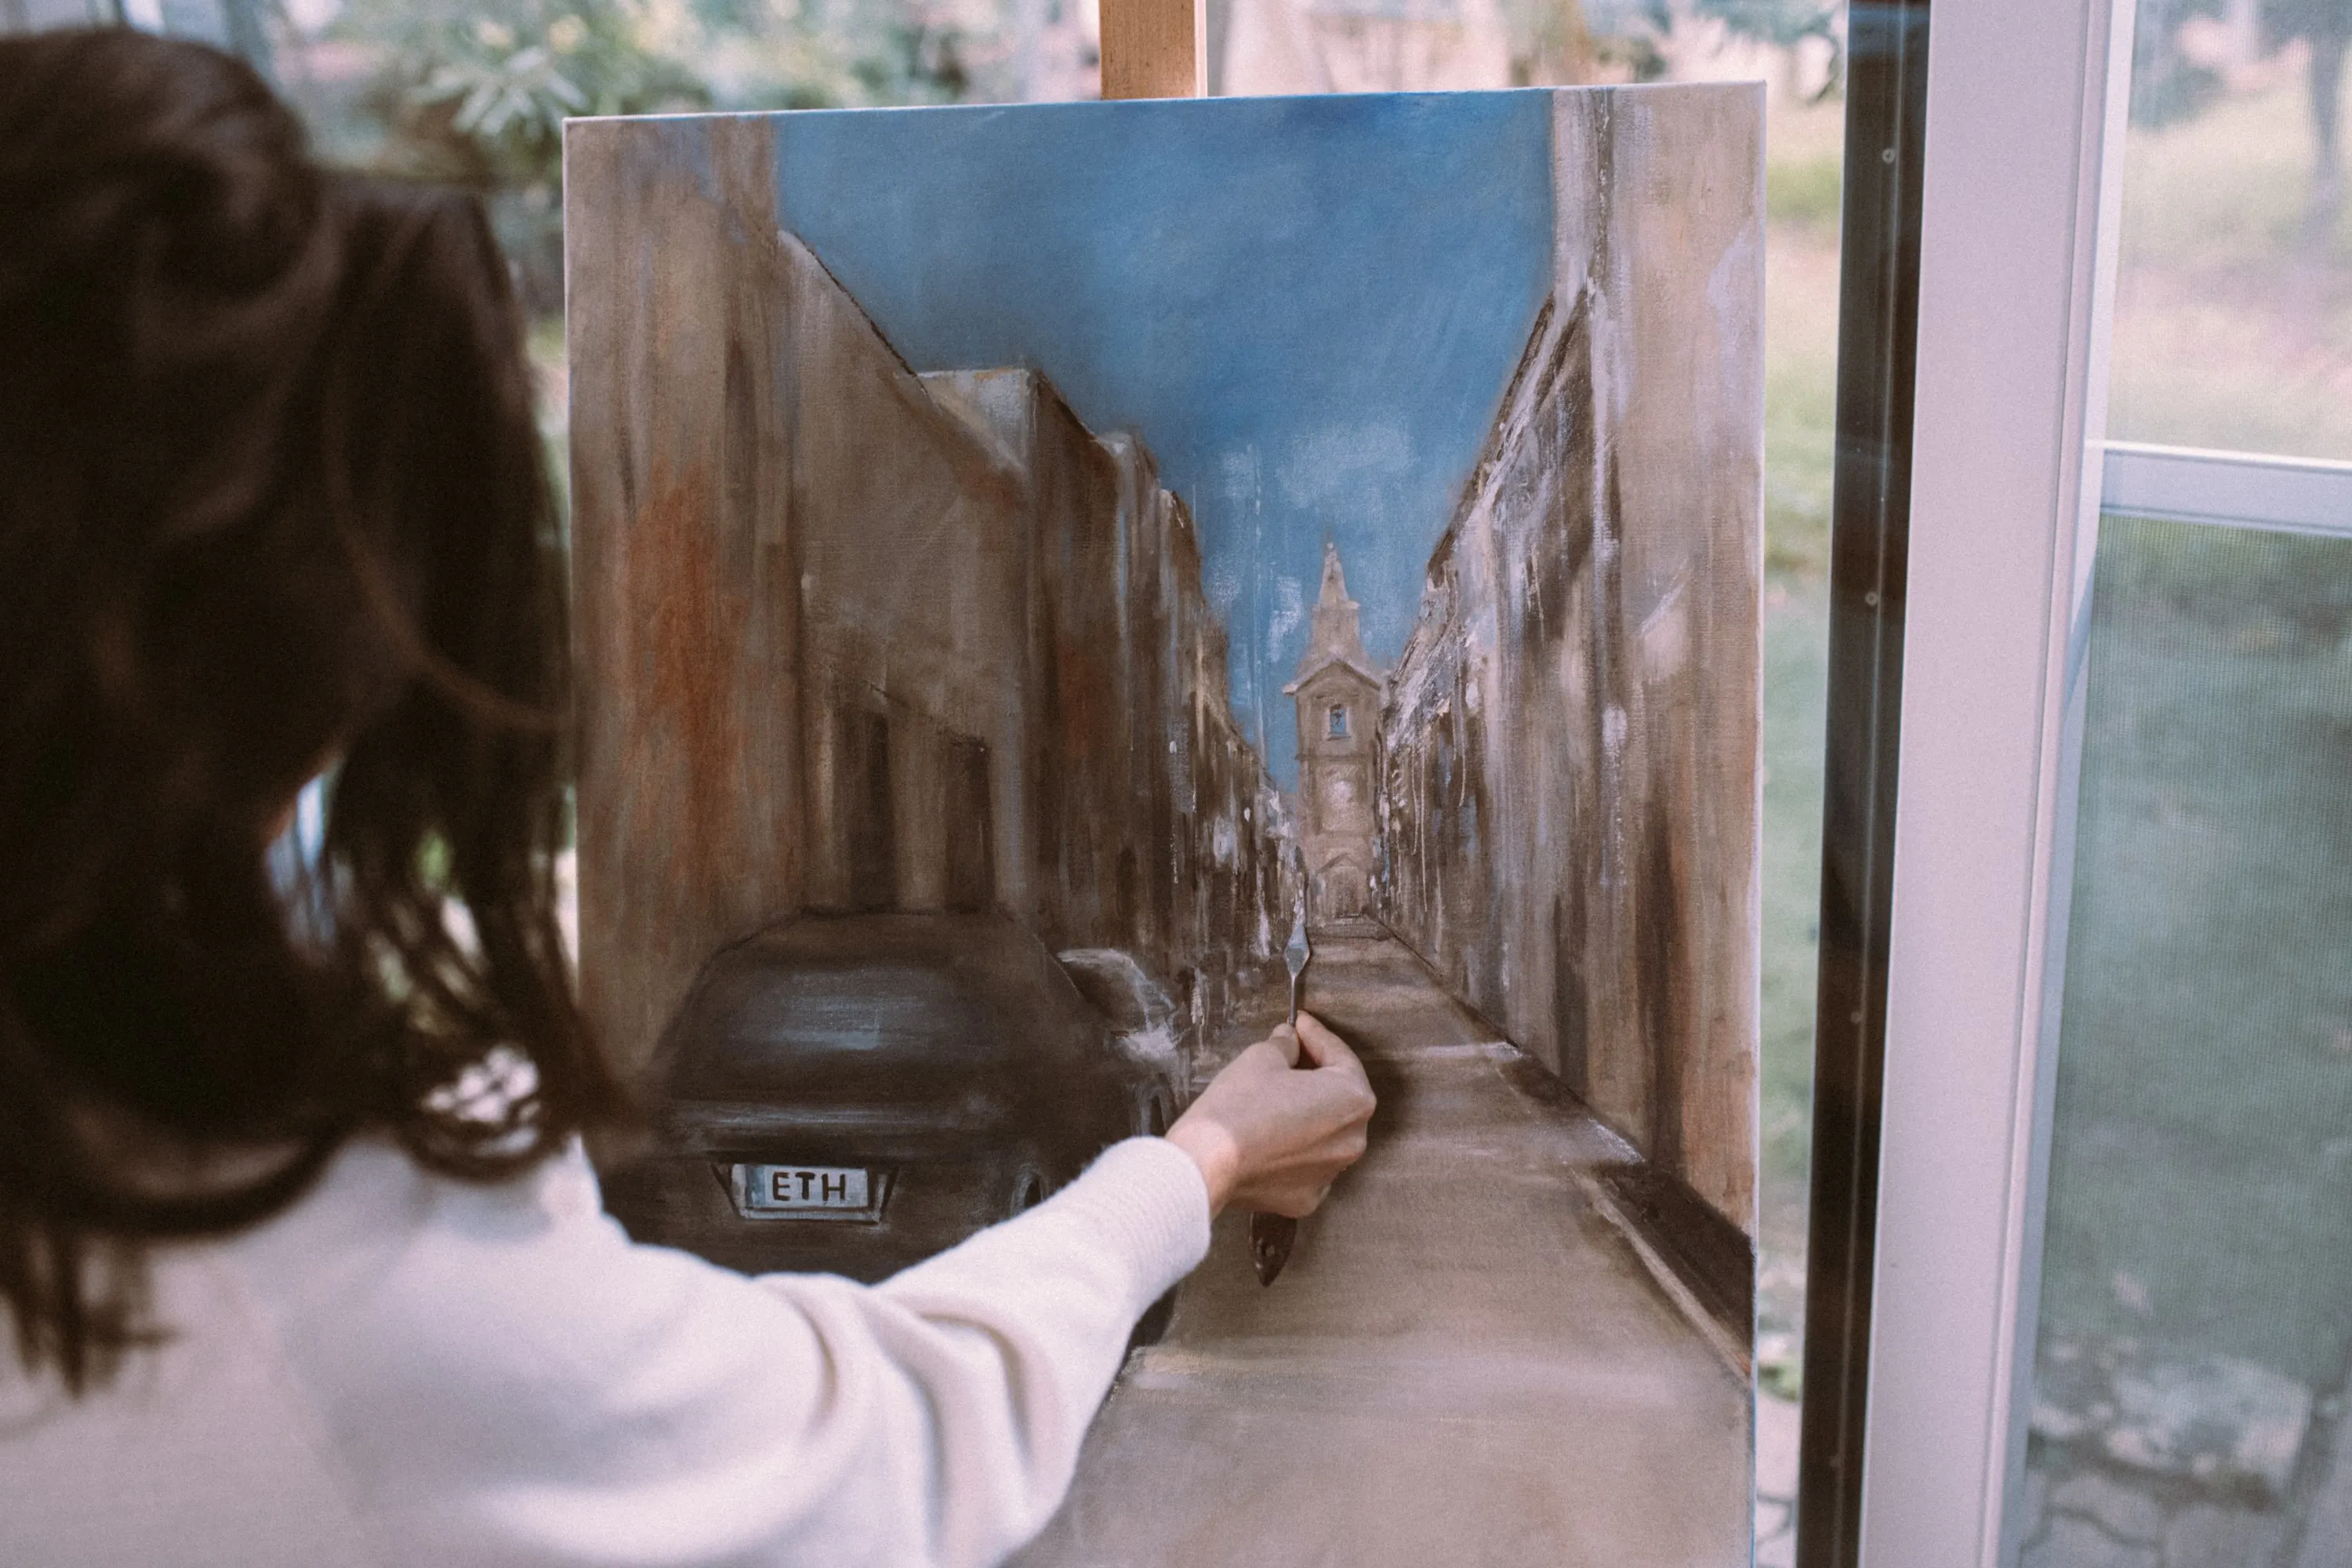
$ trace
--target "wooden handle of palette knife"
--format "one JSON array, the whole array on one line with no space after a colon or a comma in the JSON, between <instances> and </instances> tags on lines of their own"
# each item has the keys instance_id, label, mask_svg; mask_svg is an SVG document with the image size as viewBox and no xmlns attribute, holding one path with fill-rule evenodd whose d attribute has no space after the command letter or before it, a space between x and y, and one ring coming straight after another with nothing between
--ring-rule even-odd
<instances>
[{"instance_id":1,"label":"wooden handle of palette knife","mask_svg":"<svg viewBox=\"0 0 2352 1568\"><path fill-rule=\"evenodd\" d=\"M1267 1212L1255 1212L1250 1216L1249 1239L1252 1266L1262 1286L1270 1286L1285 1268L1295 1244L1299 1223L1297 1219ZM1293 1067L1301 1069L1312 1069L1315 1064L1302 1049ZM1294 1005L1289 1023L1295 1033L1297 1025L1297 1008Z\"/></svg>"},{"instance_id":2,"label":"wooden handle of palette knife","mask_svg":"<svg viewBox=\"0 0 2352 1568\"><path fill-rule=\"evenodd\" d=\"M1101 95L1105 100L1195 97L1206 95L1205 0L1100 0L1100 53Z\"/></svg>"}]
</instances>

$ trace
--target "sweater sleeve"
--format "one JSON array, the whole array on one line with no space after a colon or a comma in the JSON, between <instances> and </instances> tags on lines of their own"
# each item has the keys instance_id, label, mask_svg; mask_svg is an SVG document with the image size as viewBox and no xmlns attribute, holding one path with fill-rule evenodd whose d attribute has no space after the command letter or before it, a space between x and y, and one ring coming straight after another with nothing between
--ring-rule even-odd
<instances>
[{"instance_id":1,"label":"sweater sleeve","mask_svg":"<svg viewBox=\"0 0 2352 1568\"><path fill-rule=\"evenodd\" d=\"M1200 1261L1209 1243L1206 1190L1190 1157L1160 1139L1134 1139L1110 1148L1081 1178L1044 1204L876 1287L825 1276L741 1277L675 1251L635 1245L593 1208L593 1180L577 1154L550 1170L528 1199L424 1178L405 1243L310 1270L276 1327L293 1375L391 1560L464 1564L977 1564L999 1562L1039 1531L1067 1491L1081 1441L1142 1310ZM367 1216L345 1213L341 1224L368 1235Z\"/></svg>"}]
</instances>

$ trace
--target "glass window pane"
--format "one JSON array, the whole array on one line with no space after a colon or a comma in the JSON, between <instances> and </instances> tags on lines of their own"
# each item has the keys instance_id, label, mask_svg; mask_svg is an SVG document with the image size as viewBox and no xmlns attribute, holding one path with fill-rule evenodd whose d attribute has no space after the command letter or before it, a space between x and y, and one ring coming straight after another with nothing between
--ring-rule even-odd
<instances>
[{"instance_id":1,"label":"glass window pane","mask_svg":"<svg viewBox=\"0 0 2352 1568\"><path fill-rule=\"evenodd\" d=\"M2114 334L2109 434L2117 440L2352 459L2352 205L2345 200L2341 92L2352 9L2344 0L2140 0Z\"/></svg>"},{"instance_id":2,"label":"glass window pane","mask_svg":"<svg viewBox=\"0 0 2352 1568\"><path fill-rule=\"evenodd\" d=\"M1757 1368L1757 1563L1781 1568L1793 1562L1809 1205L1814 1007L1817 978L1829 617L1829 544L1833 455L1845 103L1841 94L1812 100L1787 92L1773 94L1767 144L1766 434L1766 574L1764 597L1760 1137Z\"/></svg>"},{"instance_id":3,"label":"glass window pane","mask_svg":"<svg viewBox=\"0 0 2352 1568\"><path fill-rule=\"evenodd\" d=\"M2352 541L2109 517L2100 549L2053 1137L2022 1563L2037 1568L2116 1563L2306 1568L2352 1558L2352 1432L2342 1426L2343 1389L2352 1350Z\"/></svg>"}]
</instances>

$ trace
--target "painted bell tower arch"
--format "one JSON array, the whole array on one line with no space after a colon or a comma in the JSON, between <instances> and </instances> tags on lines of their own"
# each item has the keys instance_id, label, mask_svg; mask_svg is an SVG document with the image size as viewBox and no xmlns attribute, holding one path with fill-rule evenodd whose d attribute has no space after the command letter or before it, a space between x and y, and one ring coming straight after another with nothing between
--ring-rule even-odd
<instances>
[{"instance_id":1,"label":"painted bell tower arch","mask_svg":"<svg viewBox=\"0 0 2352 1568\"><path fill-rule=\"evenodd\" d=\"M1298 781L1297 829L1307 878L1310 917L1324 921L1368 916L1373 911L1372 879L1376 863L1377 742L1384 681L1363 649L1359 624L1359 605L1349 596L1337 545L1326 542L1318 601L1314 607L1308 646L1286 692L1296 700Z\"/></svg>"}]
</instances>

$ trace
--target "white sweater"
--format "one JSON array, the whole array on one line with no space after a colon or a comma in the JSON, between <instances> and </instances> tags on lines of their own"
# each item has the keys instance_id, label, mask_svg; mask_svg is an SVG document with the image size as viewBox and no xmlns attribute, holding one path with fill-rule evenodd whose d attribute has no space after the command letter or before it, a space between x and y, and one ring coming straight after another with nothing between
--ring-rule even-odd
<instances>
[{"instance_id":1,"label":"white sweater","mask_svg":"<svg viewBox=\"0 0 2352 1568\"><path fill-rule=\"evenodd\" d=\"M508 1186L479 1188L428 1175L387 1143L359 1143L341 1153L317 1189L282 1215L234 1239L162 1252L152 1267L158 1311L177 1333L102 1392L77 1403L26 1377L0 1341L0 1563L12 1568L319 1568L544 1564L963 1564L998 1562L1041 1529L1068 1488L1080 1442L1142 1310L1204 1257L1209 1231L1205 1187L1191 1158L1163 1140L1134 1139L1108 1150L1084 1177L1038 1208L873 1288L826 1276L740 1277L675 1251L634 1245L601 1212L591 1168L576 1152Z\"/></svg>"}]
</instances>

